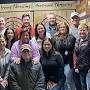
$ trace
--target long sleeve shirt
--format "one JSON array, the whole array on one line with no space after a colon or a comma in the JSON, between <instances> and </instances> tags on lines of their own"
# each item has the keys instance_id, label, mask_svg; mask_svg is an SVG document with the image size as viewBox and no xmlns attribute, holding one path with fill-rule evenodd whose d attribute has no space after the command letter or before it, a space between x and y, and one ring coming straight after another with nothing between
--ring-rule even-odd
<instances>
[{"instance_id":1,"label":"long sleeve shirt","mask_svg":"<svg viewBox=\"0 0 90 90\"><path fill-rule=\"evenodd\" d=\"M15 31L15 35L17 40L20 39L20 33L22 29L22 27L26 27L23 25L21 27L17 27ZM34 28L30 25L29 24L28 28L32 38L33 37L35 36L35 32Z\"/></svg>"},{"instance_id":2,"label":"long sleeve shirt","mask_svg":"<svg viewBox=\"0 0 90 90\"><path fill-rule=\"evenodd\" d=\"M22 62L19 64L12 63L10 66L9 80L9 84L10 90L43 90L44 86L44 82L45 78L43 73L42 68L40 63L36 64L34 64L30 61L26 62Z\"/></svg>"},{"instance_id":3,"label":"long sleeve shirt","mask_svg":"<svg viewBox=\"0 0 90 90\"><path fill-rule=\"evenodd\" d=\"M8 74L9 70L8 71L9 67L8 69L10 62L10 57L11 51L9 49L5 48L5 52L4 56L0 57L0 77L4 79L7 79L8 78Z\"/></svg>"},{"instance_id":4,"label":"long sleeve shirt","mask_svg":"<svg viewBox=\"0 0 90 90\"><path fill-rule=\"evenodd\" d=\"M21 40L17 40L19 41L16 41L13 45L11 49L11 59L14 60L16 58L20 58L21 56L21 54L20 49L22 44ZM32 51L32 56L33 60L39 60L40 58L39 49L37 44L34 38L32 38L29 42L30 47L31 45Z\"/></svg>"},{"instance_id":5,"label":"long sleeve shirt","mask_svg":"<svg viewBox=\"0 0 90 90\"><path fill-rule=\"evenodd\" d=\"M60 87L64 85L65 80L64 71L64 65L62 55L61 57L60 53L56 52L54 54L50 55L48 55L48 56L44 54L41 52L41 56L40 61L43 68L44 76L45 74L45 80L47 84L49 80L50 81L54 81L52 82L57 83L61 86Z\"/></svg>"}]
</instances>

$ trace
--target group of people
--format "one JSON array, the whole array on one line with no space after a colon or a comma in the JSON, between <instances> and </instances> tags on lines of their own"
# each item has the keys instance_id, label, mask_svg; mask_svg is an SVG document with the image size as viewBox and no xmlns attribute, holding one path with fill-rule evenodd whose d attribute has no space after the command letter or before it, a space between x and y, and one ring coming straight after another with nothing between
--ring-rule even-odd
<instances>
[{"instance_id":1,"label":"group of people","mask_svg":"<svg viewBox=\"0 0 90 90\"><path fill-rule=\"evenodd\" d=\"M88 28L88 26L84 23L79 24L80 19L79 14L76 12L72 12L70 17L71 21L70 27L66 22L61 22L57 23L57 19L55 14L50 12L47 16L47 23L43 24L44 23L39 23L35 25L35 28L30 25L30 16L27 14L23 14L22 17L22 26L18 27L16 27L16 31L10 28L5 28L5 19L1 17L0 18L0 90L76 90L90 90L90 34Z\"/></svg>"}]
</instances>

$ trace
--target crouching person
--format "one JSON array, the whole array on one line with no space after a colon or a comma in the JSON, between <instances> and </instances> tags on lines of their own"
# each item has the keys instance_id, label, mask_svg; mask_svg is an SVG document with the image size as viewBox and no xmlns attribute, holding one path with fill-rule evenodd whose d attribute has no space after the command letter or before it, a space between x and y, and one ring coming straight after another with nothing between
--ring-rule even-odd
<instances>
[{"instance_id":1,"label":"crouching person","mask_svg":"<svg viewBox=\"0 0 90 90\"><path fill-rule=\"evenodd\" d=\"M41 65L39 64L41 63L33 64L32 57L32 52L31 47L27 44L23 44L21 47L21 53L20 64L18 64L12 63L10 67L9 80L9 84L10 90L43 90L44 88L44 78L45 80Z\"/></svg>"},{"instance_id":2,"label":"crouching person","mask_svg":"<svg viewBox=\"0 0 90 90\"><path fill-rule=\"evenodd\" d=\"M52 39L48 38L47 37L44 41L43 39L41 53L40 61L42 65L44 74L45 76L46 90L64 90L65 77L64 72L64 66L63 59L60 53L56 51L55 50L54 48Z\"/></svg>"}]
</instances>

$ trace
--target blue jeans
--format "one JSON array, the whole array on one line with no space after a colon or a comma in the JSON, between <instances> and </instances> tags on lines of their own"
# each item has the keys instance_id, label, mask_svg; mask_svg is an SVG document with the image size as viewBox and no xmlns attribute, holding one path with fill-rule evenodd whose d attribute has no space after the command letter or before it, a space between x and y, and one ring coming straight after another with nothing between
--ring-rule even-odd
<instances>
[{"instance_id":1,"label":"blue jeans","mask_svg":"<svg viewBox=\"0 0 90 90\"><path fill-rule=\"evenodd\" d=\"M87 90L90 90L90 72L88 72L86 76L86 78Z\"/></svg>"},{"instance_id":2,"label":"blue jeans","mask_svg":"<svg viewBox=\"0 0 90 90\"><path fill-rule=\"evenodd\" d=\"M64 66L64 73L66 77L66 88L65 86L66 90L73 90L73 71L70 66L71 65L67 64Z\"/></svg>"},{"instance_id":3,"label":"blue jeans","mask_svg":"<svg viewBox=\"0 0 90 90\"><path fill-rule=\"evenodd\" d=\"M76 73L74 70L73 75L73 77L75 85L76 90L82 90L81 84L80 77L79 73Z\"/></svg>"},{"instance_id":4,"label":"blue jeans","mask_svg":"<svg viewBox=\"0 0 90 90\"><path fill-rule=\"evenodd\" d=\"M86 79L87 71L79 71L80 78L82 89L83 90L87 90Z\"/></svg>"}]
</instances>

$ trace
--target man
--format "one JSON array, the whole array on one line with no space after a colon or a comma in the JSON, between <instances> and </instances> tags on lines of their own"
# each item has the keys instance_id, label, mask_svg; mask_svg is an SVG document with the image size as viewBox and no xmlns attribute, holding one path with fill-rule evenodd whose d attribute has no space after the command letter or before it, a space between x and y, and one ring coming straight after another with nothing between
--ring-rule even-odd
<instances>
[{"instance_id":1,"label":"man","mask_svg":"<svg viewBox=\"0 0 90 90\"><path fill-rule=\"evenodd\" d=\"M4 35L0 34L0 90L7 90L8 82L8 77L9 69L10 61L10 57L11 51L10 50L6 48L6 41Z\"/></svg>"},{"instance_id":2,"label":"man","mask_svg":"<svg viewBox=\"0 0 90 90\"><path fill-rule=\"evenodd\" d=\"M80 14L76 12L72 12L70 17L71 21L71 24L69 33L73 35L76 39L76 43L80 37L79 34L78 28L80 19L79 15ZM77 72L75 68L74 67L75 71L73 73L74 77L73 75L74 79L74 81L76 89L77 90L82 90L81 87L80 77L78 72ZM74 65L76 60L76 55L74 53L73 55L73 59Z\"/></svg>"},{"instance_id":3,"label":"man","mask_svg":"<svg viewBox=\"0 0 90 90\"><path fill-rule=\"evenodd\" d=\"M75 12L72 12L70 17L71 19L70 34L71 34L77 39L79 39L80 35L79 37L78 30L79 22L80 20L79 13Z\"/></svg>"},{"instance_id":4,"label":"man","mask_svg":"<svg viewBox=\"0 0 90 90\"><path fill-rule=\"evenodd\" d=\"M50 34L51 36L51 38L55 36L54 35L56 32L57 23L56 22L56 15L53 13L49 13L47 16L47 23L45 24L46 32Z\"/></svg>"},{"instance_id":5,"label":"man","mask_svg":"<svg viewBox=\"0 0 90 90\"><path fill-rule=\"evenodd\" d=\"M0 34L4 35L6 29L5 28L5 19L2 17L0 17Z\"/></svg>"},{"instance_id":6,"label":"man","mask_svg":"<svg viewBox=\"0 0 90 90\"><path fill-rule=\"evenodd\" d=\"M16 63L11 64L10 68L9 81L10 90L43 90L44 88L44 76L41 65L40 63L34 64L33 65L32 58L32 50L29 44L23 44L21 47L21 54L20 63L18 64L14 64Z\"/></svg>"},{"instance_id":7,"label":"man","mask_svg":"<svg viewBox=\"0 0 90 90\"><path fill-rule=\"evenodd\" d=\"M24 28L28 28L30 33L32 37L35 36L35 32L34 28L30 25L30 16L27 14L23 14L22 17L22 26L21 27L17 27L15 33L17 41L20 37L20 33L23 27Z\"/></svg>"}]
</instances>

